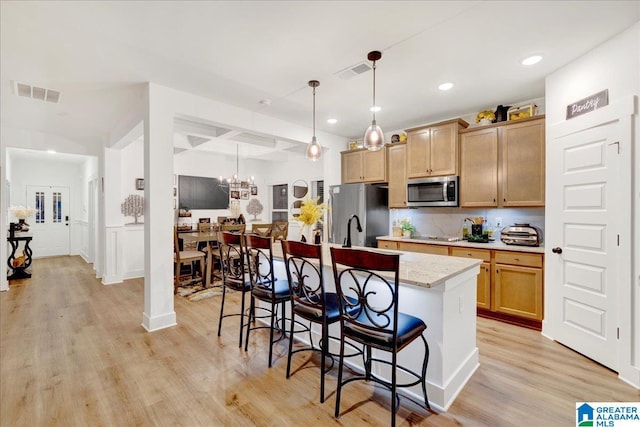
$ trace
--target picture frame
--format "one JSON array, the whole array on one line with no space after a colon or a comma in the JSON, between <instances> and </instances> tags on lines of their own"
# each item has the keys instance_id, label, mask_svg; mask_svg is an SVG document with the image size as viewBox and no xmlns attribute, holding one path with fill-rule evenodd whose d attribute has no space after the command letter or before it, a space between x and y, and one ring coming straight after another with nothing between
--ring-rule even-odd
<instances>
[{"instance_id":1,"label":"picture frame","mask_svg":"<svg viewBox=\"0 0 640 427\"><path fill-rule=\"evenodd\" d=\"M142 178L138 178L135 180L135 184L136 190L144 190L144 179Z\"/></svg>"},{"instance_id":2,"label":"picture frame","mask_svg":"<svg viewBox=\"0 0 640 427\"><path fill-rule=\"evenodd\" d=\"M248 189L249 187L249 182L245 181L242 181L240 185L241 189Z\"/></svg>"},{"instance_id":3,"label":"picture frame","mask_svg":"<svg viewBox=\"0 0 640 427\"><path fill-rule=\"evenodd\" d=\"M240 191L236 190L232 190L231 192L230 190L230 198L233 199L240 199Z\"/></svg>"},{"instance_id":4,"label":"picture frame","mask_svg":"<svg viewBox=\"0 0 640 427\"><path fill-rule=\"evenodd\" d=\"M177 195L177 188L175 187L173 187L173 196L176 197Z\"/></svg>"},{"instance_id":5,"label":"picture frame","mask_svg":"<svg viewBox=\"0 0 640 427\"><path fill-rule=\"evenodd\" d=\"M254 195L258 195L258 187L254 185L250 187L250 194L256 196Z\"/></svg>"},{"instance_id":6,"label":"picture frame","mask_svg":"<svg viewBox=\"0 0 640 427\"><path fill-rule=\"evenodd\" d=\"M241 190L240 194L240 198L243 200L248 200L249 198L249 190Z\"/></svg>"}]
</instances>

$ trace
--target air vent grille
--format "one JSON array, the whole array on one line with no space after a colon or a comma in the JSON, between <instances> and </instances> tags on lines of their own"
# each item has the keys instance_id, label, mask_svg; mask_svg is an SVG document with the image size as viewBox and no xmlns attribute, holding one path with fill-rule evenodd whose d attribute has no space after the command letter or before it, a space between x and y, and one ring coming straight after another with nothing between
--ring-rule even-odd
<instances>
[{"instance_id":1,"label":"air vent grille","mask_svg":"<svg viewBox=\"0 0 640 427\"><path fill-rule=\"evenodd\" d=\"M61 93L58 91L16 82L15 85L15 92L18 96L25 97L37 100L54 103L59 103Z\"/></svg>"},{"instance_id":2,"label":"air vent grille","mask_svg":"<svg viewBox=\"0 0 640 427\"><path fill-rule=\"evenodd\" d=\"M337 73L336 73L339 78L344 80L348 80L371 70L371 66L364 62L350 67Z\"/></svg>"}]
</instances>

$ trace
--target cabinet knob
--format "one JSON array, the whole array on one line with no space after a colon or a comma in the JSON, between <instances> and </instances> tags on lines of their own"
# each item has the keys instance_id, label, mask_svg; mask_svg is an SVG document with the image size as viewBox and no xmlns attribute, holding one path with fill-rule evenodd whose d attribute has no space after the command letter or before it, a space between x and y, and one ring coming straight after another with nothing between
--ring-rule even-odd
<instances>
[{"instance_id":1,"label":"cabinet knob","mask_svg":"<svg viewBox=\"0 0 640 427\"><path fill-rule=\"evenodd\" d=\"M518 258L514 258L515 261L520 261L520 259Z\"/></svg>"},{"instance_id":2,"label":"cabinet knob","mask_svg":"<svg viewBox=\"0 0 640 427\"><path fill-rule=\"evenodd\" d=\"M505 199L504 197L503 202L506 202L506 198Z\"/></svg>"},{"instance_id":3,"label":"cabinet knob","mask_svg":"<svg viewBox=\"0 0 640 427\"><path fill-rule=\"evenodd\" d=\"M562 248L558 247L556 247L552 249L552 252L558 254L562 254L563 251Z\"/></svg>"}]
</instances>

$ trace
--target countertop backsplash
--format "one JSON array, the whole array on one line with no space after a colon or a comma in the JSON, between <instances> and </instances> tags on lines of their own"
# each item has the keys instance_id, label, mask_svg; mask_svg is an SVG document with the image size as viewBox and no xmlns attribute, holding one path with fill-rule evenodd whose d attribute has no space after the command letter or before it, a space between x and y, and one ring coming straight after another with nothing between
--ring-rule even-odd
<instances>
[{"instance_id":1,"label":"countertop backsplash","mask_svg":"<svg viewBox=\"0 0 640 427\"><path fill-rule=\"evenodd\" d=\"M394 221L409 219L416 229L414 236L452 236L462 237L462 229L464 218L484 217L488 225L494 229L493 237L500 239L500 229L518 223L526 223L538 227L543 231L543 240L545 236L544 217L544 208L521 208L479 209L443 208L419 208L417 209L394 209L390 210L389 234L391 235ZM501 218L501 224L499 228L496 224L496 218Z\"/></svg>"}]
</instances>

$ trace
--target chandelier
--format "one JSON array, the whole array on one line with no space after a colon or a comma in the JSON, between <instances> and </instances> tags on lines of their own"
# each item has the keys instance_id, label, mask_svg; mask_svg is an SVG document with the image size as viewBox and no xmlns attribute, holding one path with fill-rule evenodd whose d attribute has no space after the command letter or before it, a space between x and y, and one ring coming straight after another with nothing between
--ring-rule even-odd
<instances>
[{"instance_id":1,"label":"chandelier","mask_svg":"<svg viewBox=\"0 0 640 427\"><path fill-rule=\"evenodd\" d=\"M218 178L218 184L221 189L229 194L231 199L248 199L248 194L255 194L255 190L257 189L254 176L250 176L245 180L239 178L239 146L236 144L236 173L231 176L226 178L221 175ZM242 195L243 190L247 192L246 196Z\"/></svg>"}]
</instances>

